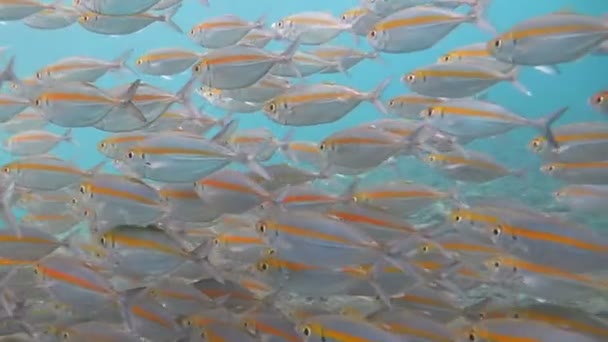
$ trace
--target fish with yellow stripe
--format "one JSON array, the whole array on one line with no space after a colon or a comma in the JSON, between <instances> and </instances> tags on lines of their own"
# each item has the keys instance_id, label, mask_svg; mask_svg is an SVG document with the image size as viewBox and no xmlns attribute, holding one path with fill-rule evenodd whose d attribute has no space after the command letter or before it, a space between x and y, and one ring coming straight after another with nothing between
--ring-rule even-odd
<instances>
[{"instance_id":1,"label":"fish with yellow stripe","mask_svg":"<svg viewBox=\"0 0 608 342\"><path fill-rule=\"evenodd\" d=\"M298 39L302 45L320 45L328 42L336 37L343 32L350 32L357 37L352 30L352 25L341 21L332 14L327 12L316 12L307 11L287 16L272 24L271 27L281 38L294 41Z\"/></svg>"},{"instance_id":2,"label":"fish with yellow stripe","mask_svg":"<svg viewBox=\"0 0 608 342\"><path fill-rule=\"evenodd\" d=\"M600 160L606 158L606 150L608 147L608 124L603 122L578 122L560 126L552 129L554 138L558 145L557 148L550 145L544 136L539 136L532 139L528 144L528 148L544 160L552 162L588 162Z\"/></svg>"},{"instance_id":3,"label":"fish with yellow stripe","mask_svg":"<svg viewBox=\"0 0 608 342\"><path fill-rule=\"evenodd\" d=\"M169 48L163 48L151 50L137 58L135 62L135 67L138 71L149 75L168 76L179 74L187 70L203 56L203 53L177 47L173 47Z\"/></svg>"},{"instance_id":4,"label":"fish with yellow stripe","mask_svg":"<svg viewBox=\"0 0 608 342\"><path fill-rule=\"evenodd\" d=\"M504 165L499 164L489 156L476 151L464 151L464 153L460 152L443 153L432 153L425 157L425 161L430 165L439 170L450 178L459 181L479 183L489 182L509 175L522 176L521 170L513 170Z\"/></svg>"},{"instance_id":5,"label":"fish with yellow stripe","mask_svg":"<svg viewBox=\"0 0 608 342\"><path fill-rule=\"evenodd\" d=\"M569 109L566 106L539 119L529 119L516 114L496 103L471 99L455 99L432 106L420 113L421 117L425 118L429 125L443 132L459 138L472 139L478 139L503 134L515 128L529 126L538 129L553 147L559 146L549 126L559 119Z\"/></svg>"},{"instance_id":6,"label":"fish with yellow stripe","mask_svg":"<svg viewBox=\"0 0 608 342\"><path fill-rule=\"evenodd\" d=\"M213 88L233 90L251 86L266 76L273 66L277 64L285 64L290 65L295 68L293 58L300 44L300 40L296 40L281 53L279 54L267 51L256 47L236 45L209 51L192 67L193 73L193 77L197 78L203 85Z\"/></svg>"},{"instance_id":7,"label":"fish with yellow stripe","mask_svg":"<svg viewBox=\"0 0 608 342\"><path fill-rule=\"evenodd\" d=\"M231 14L228 14L216 17L209 18L193 27L190 31L189 35L191 40L202 47L213 49L225 47L233 45L237 43L253 29L262 29L265 25L265 15L259 18L255 21L248 21L236 15Z\"/></svg>"},{"instance_id":8,"label":"fish with yellow stripe","mask_svg":"<svg viewBox=\"0 0 608 342\"><path fill-rule=\"evenodd\" d=\"M494 28L485 20L484 15L488 0L479 0L468 14L462 14L448 9L430 6L418 6L405 8L384 18L375 24L367 35L368 42L375 50L387 53L404 53L424 50L432 47L446 36L462 23L474 23L481 28L494 33Z\"/></svg>"},{"instance_id":9,"label":"fish with yellow stripe","mask_svg":"<svg viewBox=\"0 0 608 342\"><path fill-rule=\"evenodd\" d=\"M514 64L534 66L539 65L554 65L574 61L588 54L608 39L608 18L565 12L555 12L549 14L536 17L526 20L515 25L509 30L488 42L487 49L499 60Z\"/></svg>"},{"instance_id":10,"label":"fish with yellow stripe","mask_svg":"<svg viewBox=\"0 0 608 342\"><path fill-rule=\"evenodd\" d=\"M465 62L461 61L450 63L437 63L425 66L419 67L403 76L401 80L410 90L421 95L435 97L458 98L464 98L473 97L502 82L509 82L520 92L530 97L532 94L519 80L519 69L516 68L508 72L504 72L494 66Z\"/></svg>"},{"instance_id":11,"label":"fish with yellow stripe","mask_svg":"<svg viewBox=\"0 0 608 342\"><path fill-rule=\"evenodd\" d=\"M284 93L265 103L263 111L272 120L283 125L294 126L304 126L324 124L339 120L357 107L361 102L366 101L373 103L381 112L387 112L380 100L383 91L390 84L390 78L381 82L372 92L362 92L347 86L323 83L291 88Z\"/></svg>"}]
</instances>

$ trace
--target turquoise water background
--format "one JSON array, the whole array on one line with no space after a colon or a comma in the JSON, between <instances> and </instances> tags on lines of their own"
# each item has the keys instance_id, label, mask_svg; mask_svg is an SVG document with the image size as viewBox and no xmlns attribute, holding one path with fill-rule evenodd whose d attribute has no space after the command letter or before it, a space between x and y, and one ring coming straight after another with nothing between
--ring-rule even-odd
<instances>
[{"instance_id":1,"label":"turquoise water background","mask_svg":"<svg viewBox=\"0 0 608 342\"><path fill-rule=\"evenodd\" d=\"M163 23L155 23L136 34L117 37L104 36L87 31L77 23L66 29L47 31L32 29L19 22L12 22L0 26L0 46L11 47L4 57L4 64L10 55L16 55L16 71L20 77L29 78L39 69L62 58L79 55L113 59L128 49L134 48L131 65L137 57L152 49L175 46L203 50L190 41L186 34L179 34ZM489 99L527 117L539 117L566 105L571 106L569 111L557 124L579 121L606 120L588 105L587 98L602 88L608 88L608 61L607 57L589 56L579 61L560 66L562 74L552 77L527 68L522 72L521 81L532 91L533 96L527 97L518 92L508 83L500 84L490 90ZM464 24L433 48L425 51L406 54L382 55L382 61L365 61L351 70L350 75L324 75L310 78L308 82L327 80L347 84L361 90L371 90L388 76L393 80L382 97L384 101L395 95L407 93L407 89L399 80L403 74L417 67L432 63L442 54L462 45L488 40L492 37L471 24ZM192 26L210 17L231 13L253 20L262 15L267 15L268 24L290 14L306 11L328 11L338 16L346 10L358 5L358 0L210 0L211 7L203 7L195 0L185 0L184 5L174 19L186 33ZM558 184L538 172L539 159L525 147L536 133L530 129L518 129L507 135L474 143L469 147L490 153L498 160L517 169L525 168L529 171L524 181L512 178L498 181L484 187L489 192L501 192L508 196L518 196L523 193L530 200L550 200L549 191ZM608 12L608 1L598 0L493 0L488 12L488 19L501 33L522 20L554 11L566 9L592 15L600 15ZM83 167L91 167L104 158L95 150L95 144L107 134L91 129L77 129L74 134L77 146L63 144L53 152L57 155L75 160ZM375 107L365 102L345 118L333 124L297 129L295 138L318 141L334 131L381 117ZM141 77L144 81L171 91L176 91L191 77L187 72L170 80L145 75L109 74L97 84L103 87L112 87ZM442 178L414 159L402 160L408 178L438 184ZM270 127L281 138L287 130L272 123L260 113L252 114L237 114L241 128ZM352 36L344 34L332 44L354 44ZM273 42L267 48L279 50L284 48L285 43ZM360 49L372 51L363 37L358 45ZM2 152L0 160L3 164L9 160L11 156ZM223 113L207 105L208 110L218 116ZM195 94L197 104L204 104L203 100ZM50 128L58 133L64 129Z\"/></svg>"}]
</instances>

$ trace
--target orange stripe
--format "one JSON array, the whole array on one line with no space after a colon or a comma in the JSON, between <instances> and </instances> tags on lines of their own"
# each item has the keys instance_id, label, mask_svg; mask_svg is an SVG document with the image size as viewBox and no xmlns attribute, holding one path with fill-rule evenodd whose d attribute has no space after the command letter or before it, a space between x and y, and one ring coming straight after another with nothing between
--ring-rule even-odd
<instances>
[{"instance_id":1,"label":"orange stripe","mask_svg":"<svg viewBox=\"0 0 608 342\"><path fill-rule=\"evenodd\" d=\"M500 77L492 73L485 72L481 71L453 70L438 70L426 69L422 69L414 72L415 75L425 77L443 77L466 78L473 78L491 80L496 80L500 79Z\"/></svg>"},{"instance_id":2,"label":"orange stripe","mask_svg":"<svg viewBox=\"0 0 608 342\"><path fill-rule=\"evenodd\" d=\"M72 102L70 101L79 102L83 102L106 103L112 103L113 101L109 98L102 96L91 95L82 93L59 93L47 92L40 95L40 98L46 101L61 101Z\"/></svg>"},{"instance_id":3,"label":"orange stripe","mask_svg":"<svg viewBox=\"0 0 608 342\"><path fill-rule=\"evenodd\" d=\"M203 58L199 64L216 65L244 62L267 61L271 60L268 56L259 54L254 54L246 55L242 54L240 55L230 55L213 57L207 56Z\"/></svg>"},{"instance_id":4,"label":"orange stripe","mask_svg":"<svg viewBox=\"0 0 608 342\"><path fill-rule=\"evenodd\" d=\"M173 329L174 327L171 321L168 321L163 317L151 311L149 311L142 307L137 305L133 305L131 309L132 314L145 319L152 322L164 327L168 329Z\"/></svg>"},{"instance_id":5,"label":"orange stripe","mask_svg":"<svg viewBox=\"0 0 608 342\"><path fill-rule=\"evenodd\" d=\"M298 95L291 95L280 96L272 102L286 102L292 104L300 104L310 102L320 101L327 100L337 100L344 101L353 99L357 99L357 93L339 92L326 92L322 93L313 93Z\"/></svg>"},{"instance_id":6,"label":"orange stripe","mask_svg":"<svg viewBox=\"0 0 608 342\"><path fill-rule=\"evenodd\" d=\"M384 191L378 191L362 192L356 193L354 197L361 199L390 199L392 198L397 199L401 198L405 199L410 198L421 198L419 197L428 198L445 197L447 194L439 192L426 191L422 190L406 190L402 191L394 190L386 190Z\"/></svg>"},{"instance_id":7,"label":"orange stripe","mask_svg":"<svg viewBox=\"0 0 608 342\"><path fill-rule=\"evenodd\" d=\"M508 225L501 226L503 232L516 236L525 237L534 240L539 240L573 247L595 252L608 253L608 246L606 245L587 242L566 236L554 234L549 232L543 232L531 230L521 227L516 227Z\"/></svg>"},{"instance_id":8,"label":"orange stripe","mask_svg":"<svg viewBox=\"0 0 608 342\"><path fill-rule=\"evenodd\" d=\"M608 161L598 161L594 162L590 162L568 163L558 163L550 164L557 168L564 169L576 169L597 168L604 168L608 167Z\"/></svg>"},{"instance_id":9,"label":"orange stripe","mask_svg":"<svg viewBox=\"0 0 608 342\"><path fill-rule=\"evenodd\" d=\"M604 33L608 32L608 30L605 26L599 25L563 25L559 26L553 26L547 27L533 28L522 30L515 30L507 33L500 38L512 40L520 40L526 38L530 38L540 36L564 34L576 33L583 32L593 32Z\"/></svg>"},{"instance_id":10,"label":"orange stripe","mask_svg":"<svg viewBox=\"0 0 608 342\"><path fill-rule=\"evenodd\" d=\"M240 21L234 20L236 21L210 21L197 24L193 29L194 30L203 31L201 30L207 29L233 27L244 27L248 26L248 23L241 21Z\"/></svg>"},{"instance_id":11,"label":"orange stripe","mask_svg":"<svg viewBox=\"0 0 608 342\"><path fill-rule=\"evenodd\" d=\"M141 248L154 250L168 254L175 255L179 255L181 251L174 249L160 243L154 241L137 238L125 235L126 234L120 234L120 232L112 232L108 234L113 241L125 246L132 248Z\"/></svg>"},{"instance_id":12,"label":"orange stripe","mask_svg":"<svg viewBox=\"0 0 608 342\"><path fill-rule=\"evenodd\" d=\"M111 188L98 186L93 184L89 184L89 191L97 195L102 195L119 198L131 200L135 202L152 206L157 206L159 203L154 200L147 198L147 197L125 191Z\"/></svg>"},{"instance_id":13,"label":"orange stripe","mask_svg":"<svg viewBox=\"0 0 608 342\"><path fill-rule=\"evenodd\" d=\"M421 25L430 24L440 22L453 21L459 19L466 19L444 15L430 15L428 16L421 16L410 18L402 18L389 21L385 21L378 23L373 28L378 31L384 31L403 27Z\"/></svg>"},{"instance_id":14,"label":"orange stripe","mask_svg":"<svg viewBox=\"0 0 608 342\"><path fill-rule=\"evenodd\" d=\"M228 158L227 156L221 153L217 153L209 150L193 149L173 147L163 147L141 146L136 146L132 148L134 152L149 154L175 154L194 155L210 157L217 157Z\"/></svg>"},{"instance_id":15,"label":"orange stripe","mask_svg":"<svg viewBox=\"0 0 608 342\"><path fill-rule=\"evenodd\" d=\"M79 175L84 175L83 171L78 169L65 166L61 166L48 164L38 164L31 162L32 163L26 162L15 162L10 164L9 168L13 169L24 170L33 170L46 171L61 172Z\"/></svg>"},{"instance_id":16,"label":"orange stripe","mask_svg":"<svg viewBox=\"0 0 608 342\"><path fill-rule=\"evenodd\" d=\"M154 53L142 56L137 61L147 62L164 61L162 60L178 59L185 58L183 59L191 58L195 58L199 56L194 52L182 51L176 51L174 52Z\"/></svg>"},{"instance_id":17,"label":"orange stripe","mask_svg":"<svg viewBox=\"0 0 608 342\"><path fill-rule=\"evenodd\" d=\"M74 275L58 270L39 265L38 269L47 277L57 280L89 290L95 292L103 294L112 294L112 291L109 289L98 285L83 278L80 278Z\"/></svg>"}]
</instances>

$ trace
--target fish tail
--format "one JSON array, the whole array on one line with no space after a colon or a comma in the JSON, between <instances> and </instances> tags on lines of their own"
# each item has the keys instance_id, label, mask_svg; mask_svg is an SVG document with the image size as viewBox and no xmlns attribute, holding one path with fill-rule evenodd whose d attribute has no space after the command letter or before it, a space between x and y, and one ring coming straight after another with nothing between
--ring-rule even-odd
<instances>
[{"instance_id":1,"label":"fish tail","mask_svg":"<svg viewBox=\"0 0 608 342\"><path fill-rule=\"evenodd\" d=\"M253 28L259 29L264 27L266 25L267 17L267 13L266 13L262 15L252 24Z\"/></svg>"},{"instance_id":2,"label":"fish tail","mask_svg":"<svg viewBox=\"0 0 608 342\"><path fill-rule=\"evenodd\" d=\"M162 16L162 21L164 22L171 27L171 28L179 33L183 33L183 30L177 24L173 19L173 18L178 11L181 7L181 4L178 4L167 10Z\"/></svg>"},{"instance_id":3,"label":"fish tail","mask_svg":"<svg viewBox=\"0 0 608 342\"><path fill-rule=\"evenodd\" d=\"M137 75L137 72L127 64L127 63L129 59L132 55L134 49L129 49L125 51L120 55L113 60L112 63L115 67L115 69L113 70L120 71L124 70L128 71L133 74Z\"/></svg>"},{"instance_id":4,"label":"fish tail","mask_svg":"<svg viewBox=\"0 0 608 342\"><path fill-rule=\"evenodd\" d=\"M282 139L277 142L277 146L278 148L281 152L288 160L293 162L295 163L299 163L297 156L294 152L289 149L289 144L293 139L296 130L292 128L293 129L289 129Z\"/></svg>"},{"instance_id":5,"label":"fish tail","mask_svg":"<svg viewBox=\"0 0 608 342\"><path fill-rule=\"evenodd\" d=\"M542 133L550 144L555 148L559 147L550 127L553 123L559 119L569 108L568 106L559 109L537 120L530 121L530 123Z\"/></svg>"},{"instance_id":6,"label":"fish tail","mask_svg":"<svg viewBox=\"0 0 608 342\"><path fill-rule=\"evenodd\" d=\"M136 94L138 89L141 84L141 80L139 78L133 82L120 98L120 105L126 109L128 113L140 121L145 122L149 121L147 119L138 107L136 107L132 100Z\"/></svg>"},{"instance_id":7,"label":"fish tail","mask_svg":"<svg viewBox=\"0 0 608 342\"><path fill-rule=\"evenodd\" d=\"M136 330L133 321L133 319L130 308L133 303L144 294L147 287L143 286L140 287L132 288L119 292L115 293L115 299L120 309L120 313L123 319L123 321L128 331L134 334Z\"/></svg>"},{"instance_id":8,"label":"fish tail","mask_svg":"<svg viewBox=\"0 0 608 342\"><path fill-rule=\"evenodd\" d=\"M386 88L390 83L391 80L389 76L389 78L384 79L373 91L369 93L367 97L374 105L378 110L384 114L387 114L388 112L381 100L382 93L383 93Z\"/></svg>"},{"instance_id":9,"label":"fish tail","mask_svg":"<svg viewBox=\"0 0 608 342\"><path fill-rule=\"evenodd\" d=\"M207 240L190 252L188 254L191 260L193 261L203 268L204 272L220 283L222 284L226 283L220 272L217 268L213 266L209 259L209 256L214 246L211 239L207 239Z\"/></svg>"},{"instance_id":10,"label":"fish tail","mask_svg":"<svg viewBox=\"0 0 608 342\"><path fill-rule=\"evenodd\" d=\"M74 141L73 130L72 128L68 128L64 133L62 136L62 140L63 140L76 146L78 146L78 143L75 139Z\"/></svg>"},{"instance_id":11,"label":"fish tail","mask_svg":"<svg viewBox=\"0 0 608 342\"><path fill-rule=\"evenodd\" d=\"M15 185L13 181L9 181L8 185L5 183L0 186L0 216L9 228L13 230L17 235L19 237L21 237L21 231L20 226L13 212L12 208L12 204L15 192ZM4 179L3 182L7 182Z\"/></svg>"},{"instance_id":12,"label":"fish tail","mask_svg":"<svg viewBox=\"0 0 608 342\"><path fill-rule=\"evenodd\" d=\"M511 82L516 89L520 92L527 96L532 96L532 94L530 90L522 83L519 80L520 69L515 67L512 71L505 75L505 79Z\"/></svg>"},{"instance_id":13,"label":"fish tail","mask_svg":"<svg viewBox=\"0 0 608 342\"><path fill-rule=\"evenodd\" d=\"M19 85L21 85L21 82L16 75L14 71L15 56L12 56L4 70L0 73L0 87L1 87L4 81L9 81L17 83Z\"/></svg>"},{"instance_id":14,"label":"fish tail","mask_svg":"<svg viewBox=\"0 0 608 342\"><path fill-rule=\"evenodd\" d=\"M236 159L242 163L253 172L261 177L266 180L271 180L272 178L265 168L260 164L257 160L258 155L264 152L267 147L266 143L259 146L254 153L237 153Z\"/></svg>"},{"instance_id":15,"label":"fish tail","mask_svg":"<svg viewBox=\"0 0 608 342\"><path fill-rule=\"evenodd\" d=\"M199 113L195 105L194 105L192 97L196 79L192 78L187 81L177 93L176 96L178 98L178 102L184 106L194 117L199 116Z\"/></svg>"},{"instance_id":16,"label":"fish tail","mask_svg":"<svg viewBox=\"0 0 608 342\"><path fill-rule=\"evenodd\" d=\"M280 57L280 61L287 64L292 70L299 79L302 75L296 64L293 62L293 58L297 52L300 45L300 39L298 36L286 49L286 50L281 53Z\"/></svg>"},{"instance_id":17,"label":"fish tail","mask_svg":"<svg viewBox=\"0 0 608 342\"><path fill-rule=\"evenodd\" d=\"M216 144L225 145L232 135L234 134L238 127L238 120L234 120L231 115L227 115L227 116L221 119L219 123L221 127L220 131L217 132L210 140Z\"/></svg>"},{"instance_id":18,"label":"fish tail","mask_svg":"<svg viewBox=\"0 0 608 342\"><path fill-rule=\"evenodd\" d=\"M482 30L487 32L493 35L497 35L497 31L493 25L487 20L486 16L487 8L489 7L491 0L477 0L471 7L470 17L474 20L475 24Z\"/></svg>"}]
</instances>

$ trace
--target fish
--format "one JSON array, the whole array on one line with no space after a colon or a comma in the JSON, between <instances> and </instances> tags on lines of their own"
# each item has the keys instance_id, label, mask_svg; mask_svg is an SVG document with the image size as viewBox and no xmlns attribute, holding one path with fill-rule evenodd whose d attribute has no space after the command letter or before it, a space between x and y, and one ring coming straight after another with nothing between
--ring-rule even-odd
<instances>
[{"instance_id":1,"label":"fish","mask_svg":"<svg viewBox=\"0 0 608 342\"><path fill-rule=\"evenodd\" d=\"M608 23L605 18L572 13L555 12L525 20L515 25L511 29L489 41L486 48L499 60L520 65L554 65L574 61L588 54L606 40L608 36ZM550 54L549 51L557 51Z\"/></svg>"},{"instance_id":2,"label":"fish","mask_svg":"<svg viewBox=\"0 0 608 342\"><path fill-rule=\"evenodd\" d=\"M274 54L256 47L236 45L218 49L209 52L196 63L192 68L194 77L207 86L224 90L229 90L242 88L250 86L261 80L271 69L275 64L292 64L294 55L299 47L299 40L295 40L282 54Z\"/></svg>"},{"instance_id":3,"label":"fish","mask_svg":"<svg viewBox=\"0 0 608 342\"><path fill-rule=\"evenodd\" d=\"M141 31L153 23L160 22L167 24L170 28L179 33L183 33L182 29L173 21L173 17L177 12L180 7L174 7L168 9L165 13L158 15L154 13L146 12L136 14L119 16L102 14L97 12L82 12L78 18L78 23L87 30L96 33L106 35L126 35Z\"/></svg>"},{"instance_id":4,"label":"fish","mask_svg":"<svg viewBox=\"0 0 608 342\"><path fill-rule=\"evenodd\" d=\"M518 91L528 96L533 95L525 86L518 81L519 69L514 69L510 72L506 73L488 66L475 64L464 62L456 62L452 63L437 63L419 68L403 76L401 80L410 90L421 95L434 97L461 98L472 97L484 91L498 83L506 81L511 82Z\"/></svg>"},{"instance_id":5,"label":"fish","mask_svg":"<svg viewBox=\"0 0 608 342\"><path fill-rule=\"evenodd\" d=\"M215 49L230 46L236 44L248 34L251 30L264 28L265 24L265 15L255 21L251 22L243 19L235 15L229 14L221 16L207 19L203 22L196 25L190 30L189 35L193 42L205 48Z\"/></svg>"},{"instance_id":6,"label":"fish","mask_svg":"<svg viewBox=\"0 0 608 342\"><path fill-rule=\"evenodd\" d=\"M408 7L387 16L376 23L367 34L368 41L375 50L387 53L403 53L423 50L431 48L458 26L463 23L474 23L486 31L494 32L494 28L485 20L484 15L488 1L478 1L472 8L471 12L465 15L447 9L430 6L420 6Z\"/></svg>"},{"instance_id":7,"label":"fish","mask_svg":"<svg viewBox=\"0 0 608 342\"><path fill-rule=\"evenodd\" d=\"M329 123L339 120L353 110L363 101L368 101L372 103L382 112L386 112L384 105L378 100L391 80L387 79L382 82L371 92L364 93L345 86L330 84L316 84L293 88L265 103L263 109L264 113L272 120L285 126L308 126Z\"/></svg>"},{"instance_id":8,"label":"fish","mask_svg":"<svg viewBox=\"0 0 608 342\"><path fill-rule=\"evenodd\" d=\"M559 143L554 136L550 127L555 121L560 119L568 110L568 106L561 108L539 119L533 120L521 117L492 102L466 99L445 101L436 106L432 106L420 113L420 117L426 117L430 125L449 134L462 138L474 139L502 134L516 127L527 126L533 127L540 131L551 146L558 147Z\"/></svg>"}]
</instances>

